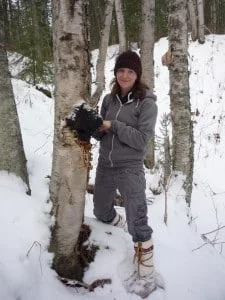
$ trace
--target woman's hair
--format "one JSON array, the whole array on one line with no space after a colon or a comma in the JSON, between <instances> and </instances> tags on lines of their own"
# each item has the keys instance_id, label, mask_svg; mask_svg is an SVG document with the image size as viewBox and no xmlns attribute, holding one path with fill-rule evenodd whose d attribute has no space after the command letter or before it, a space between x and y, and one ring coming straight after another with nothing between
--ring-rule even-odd
<instances>
[{"instance_id":1,"label":"woman's hair","mask_svg":"<svg viewBox=\"0 0 225 300\"><path fill-rule=\"evenodd\" d=\"M146 94L146 89L149 89L149 87L143 82L139 79L137 79L132 89L134 99L144 100L143 99ZM116 96L116 94L120 95L120 87L115 77L111 82L110 87L111 85L111 92L112 96Z\"/></svg>"}]
</instances>

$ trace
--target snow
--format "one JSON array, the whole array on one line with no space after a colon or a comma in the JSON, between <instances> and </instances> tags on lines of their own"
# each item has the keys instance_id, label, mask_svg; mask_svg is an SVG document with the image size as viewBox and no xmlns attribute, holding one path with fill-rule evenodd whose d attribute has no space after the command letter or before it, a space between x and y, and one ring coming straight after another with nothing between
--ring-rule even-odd
<instances>
[{"instance_id":1,"label":"snow","mask_svg":"<svg viewBox=\"0 0 225 300\"><path fill-rule=\"evenodd\" d=\"M167 192L168 202L168 223L164 224L165 191L158 195L151 194L150 187L157 186L160 175L146 170L147 188L147 196L153 203L148 205L149 222L154 229L155 265L163 277L167 288L163 295L152 294L148 299L155 300L161 299L174 300L225 300L225 252L223 248L225 233L225 188L224 184L225 172L225 71L225 35L208 35L204 46L190 41L189 53L190 89L194 126L195 148L194 184L191 211L186 209L182 187L182 177L178 174L171 178ZM92 195L86 194L85 221L93 229L89 240L100 247L95 258L85 273L84 281L90 283L97 279L111 278L112 283L89 292L83 288L76 289L65 287L56 277L56 273L51 268L52 254L48 252L50 236L50 227L53 221L50 215L51 205L48 201L49 195L49 176L51 172L54 107L53 101L28 84L18 79L13 79L12 82L20 120L29 173L32 196L25 195L26 189L22 181L14 175L0 171L0 197L1 201L0 220L0 299L9 300L34 300L69 299L113 300L140 299L138 296L126 293L121 283L121 268L125 262L129 265L133 257L133 244L130 236L122 230L96 221L93 215ZM155 44L155 92L158 98L159 115L156 131L157 136L160 137L160 120L163 114L169 112L169 84L168 69L161 64L161 56L167 49L167 39L163 38ZM106 89L104 93L109 92L109 84L113 76L113 66L118 46L113 46L108 49L107 63L105 68L106 80ZM90 182L94 181L97 159L98 143L93 140L93 166ZM16 68L10 59L12 71L17 74ZM93 51L93 62L96 62L97 51ZM124 215L124 208L116 207L120 213ZM192 219L189 225L188 212ZM204 233L205 240L201 239ZM194 114L198 110L199 114Z\"/></svg>"}]
</instances>

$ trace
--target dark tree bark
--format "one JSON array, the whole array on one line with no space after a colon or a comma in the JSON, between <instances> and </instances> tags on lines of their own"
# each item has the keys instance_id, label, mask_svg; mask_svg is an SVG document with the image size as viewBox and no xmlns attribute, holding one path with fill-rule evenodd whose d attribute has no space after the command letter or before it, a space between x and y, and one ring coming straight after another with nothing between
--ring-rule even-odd
<instances>
[{"instance_id":1,"label":"dark tree bark","mask_svg":"<svg viewBox=\"0 0 225 300\"><path fill-rule=\"evenodd\" d=\"M26 163L26 159L23 144L19 121L16 106L11 82L11 78L8 66L7 54L4 45L4 37L1 20L0 18L0 170L4 170L10 173L13 173L22 179L27 186L27 193L30 194L31 193Z\"/></svg>"}]
</instances>

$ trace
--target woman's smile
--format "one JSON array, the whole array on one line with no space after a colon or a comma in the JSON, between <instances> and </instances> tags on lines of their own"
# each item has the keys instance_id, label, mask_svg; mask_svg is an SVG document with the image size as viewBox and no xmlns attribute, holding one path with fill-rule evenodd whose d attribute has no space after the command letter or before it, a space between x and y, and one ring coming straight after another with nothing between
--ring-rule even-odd
<instances>
[{"instance_id":1,"label":"woman's smile","mask_svg":"<svg viewBox=\"0 0 225 300\"><path fill-rule=\"evenodd\" d=\"M127 68L121 68L117 70L116 77L118 83L121 89L121 91L122 95L126 95L133 87L135 83L137 78L137 74L131 69Z\"/></svg>"}]
</instances>

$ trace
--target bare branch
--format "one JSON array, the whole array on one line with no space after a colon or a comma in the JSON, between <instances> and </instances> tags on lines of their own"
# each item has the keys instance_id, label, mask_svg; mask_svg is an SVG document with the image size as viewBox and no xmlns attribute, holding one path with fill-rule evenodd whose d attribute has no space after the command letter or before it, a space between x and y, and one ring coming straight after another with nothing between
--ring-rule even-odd
<instances>
[{"instance_id":1,"label":"bare branch","mask_svg":"<svg viewBox=\"0 0 225 300\"><path fill-rule=\"evenodd\" d=\"M34 241L32 245L29 249L26 255L28 258L31 251L34 246L39 246L39 252L40 250L39 257L39 261L41 272L43 275L41 260L41 245L38 241Z\"/></svg>"}]
</instances>

